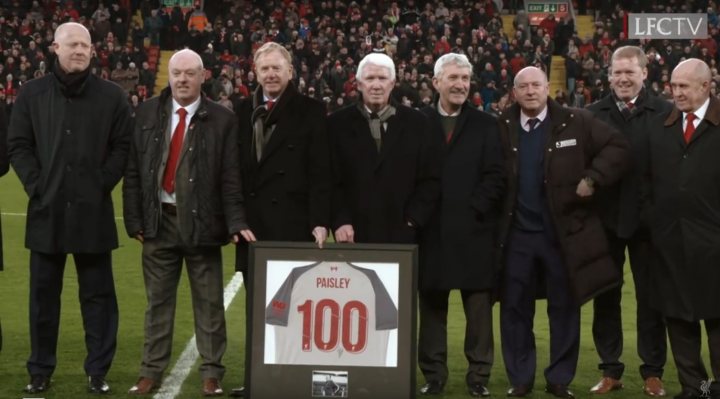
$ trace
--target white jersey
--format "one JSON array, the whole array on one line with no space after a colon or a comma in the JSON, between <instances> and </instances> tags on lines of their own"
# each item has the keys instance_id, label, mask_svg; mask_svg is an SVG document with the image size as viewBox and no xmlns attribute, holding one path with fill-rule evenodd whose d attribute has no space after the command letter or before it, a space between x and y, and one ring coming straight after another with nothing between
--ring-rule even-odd
<instances>
[{"instance_id":1,"label":"white jersey","mask_svg":"<svg viewBox=\"0 0 720 399\"><path fill-rule=\"evenodd\" d=\"M342 262L322 262L316 264L294 268L277 292L266 309L266 323L275 326L275 359L277 364L347 365L354 366L385 366L389 333L398 326L398 312L384 285L374 271Z\"/></svg>"}]
</instances>

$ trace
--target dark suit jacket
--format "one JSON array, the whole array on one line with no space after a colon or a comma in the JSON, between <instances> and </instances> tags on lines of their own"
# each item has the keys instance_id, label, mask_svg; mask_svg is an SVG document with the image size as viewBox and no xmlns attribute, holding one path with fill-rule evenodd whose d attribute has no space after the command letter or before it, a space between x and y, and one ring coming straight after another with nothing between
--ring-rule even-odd
<instances>
[{"instance_id":1,"label":"dark suit jacket","mask_svg":"<svg viewBox=\"0 0 720 399\"><path fill-rule=\"evenodd\" d=\"M333 204L332 225L334 229L346 224L353 224L356 242L387 243L416 243L416 229L426 225L434 211L440 191L440 170L439 166L440 142L436 136L431 135L427 117L420 112L404 106L397 106L397 113L389 119L386 133L379 153L371 135L369 123L355 104L333 113L328 119L328 130L331 136L333 152ZM408 221L415 226L409 228Z\"/></svg>"},{"instance_id":2,"label":"dark suit jacket","mask_svg":"<svg viewBox=\"0 0 720 399\"><path fill-rule=\"evenodd\" d=\"M435 104L425 108L421 111L429 117L432 127L432 134L442 141L442 192L440 201L427 226L421 230L420 251L420 289L452 289L485 290L493 288L497 280L495 259L498 221L501 213L505 182L504 157L496 118L471 106L466 101L459 115L450 142L446 142L440 115Z\"/></svg>"},{"instance_id":3,"label":"dark suit jacket","mask_svg":"<svg viewBox=\"0 0 720 399\"><path fill-rule=\"evenodd\" d=\"M313 241L312 231L315 226L329 226L331 178L329 140L326 132L325 109L322 103L301 94L290 84L280 97L268 116L268 124L276 126L263 151L263 155L259 162L256 157L253 135L252 113L262 102L262 87L258 87L252 98L239 103L236 110L240 123L241 166L245 203L248 223L258 240L289 241ZM242 241L237 247L236 269L246 271L248 245Z\"/></svg>"}]
</instances>

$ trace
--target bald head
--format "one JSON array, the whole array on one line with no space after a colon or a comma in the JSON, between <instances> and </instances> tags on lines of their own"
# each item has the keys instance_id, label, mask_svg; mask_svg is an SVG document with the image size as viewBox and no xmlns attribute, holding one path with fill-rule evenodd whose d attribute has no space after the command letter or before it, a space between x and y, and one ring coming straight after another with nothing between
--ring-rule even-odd
<instances>
[{"instance_id":1,"label":"bald head","mask_svg":"<svg viewBox=\"0 0 720 399\"><path fill-rule=\"evenodd\" d=\"M673 93L673 97L676 107L683 112L689 113L697 111L707 100L710 95L710 83L712 76L710 69L704 61L692 58L679 63L673 71L671 78L671 85Z\"/></svg>"},{"instance_id":2,"label":"bald head","mask_svg":"<svg viewBox=\"0 0 720 399\"><path fill-rule=\"evenodd\" d=\"M83 25L72 22L61 24L56 30L54 36L53 48L58 57L58 62L63 70L68 73L76 73L86 70L89 66L92 55L91 37L88 31Z\"/></svg>"},{"instance_id":3,"label":"bald head","mask_svg":"<svg viewBox=\"0 0 720 399\"><path fill-rule=\"evenodd\" d=\"M202 60L196 52L188 49L184 49L177 52L171 57L168 63L169 73L169 81L173 97L181 106L188 106L197 100L200 96L201 90L201 86L204 80L204 72Z\"/></svg>"},{"instance_id":4,"label":"bald head","mask_svg":"<svg viewBox=\"0 0 720 399\"><path fill-rule=\"evenodd\" d=\"M534 117L540 114L546 108L549 91L547 76L541 69L531 66L523 69L517 74L514 80L514 84L513 91L516 99L524 114L530 117Z\"/></svg>"},{"instance_id":5,"label":"bald head","mask_svg":"<svg viewBox=\"0 0 720 399\"><path fill-rule=\"evenodd\" d=\"M88 42L91 42L91 37L89 32L85 26L81 24L74 22L68 22L60 25L56 30L54 34L54 41L57 42L63 39L70 34L76 34L81 35L86 37Z\"/></svg>"}]
</instances>

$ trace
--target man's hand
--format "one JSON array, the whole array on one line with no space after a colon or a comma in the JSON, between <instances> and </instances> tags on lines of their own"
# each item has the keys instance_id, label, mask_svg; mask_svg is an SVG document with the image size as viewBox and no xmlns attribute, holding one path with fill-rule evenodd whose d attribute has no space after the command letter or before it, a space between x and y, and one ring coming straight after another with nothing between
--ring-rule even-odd
<instances>
[{"instance_id":1,"label":"man's hand","mask_svg":"<svg viewBox=\"0 0 720 399\"><path fill-rule=\"evenodd\" d=\"M347 224L339 227L334 233L335 241L338 242L343 242L354 243L354 230L351 224Z\"/></svg>"},{"instance_id":2,"label":"man's hand","mask_svg":"<svg viewBox=\"0 0 720 399\"><path fill-rule=\"evenodd\" d=\"M240 230L240 235L236 234L235 233L232 237L232 242L237 245L240 241L240 236L248 242L256 242L257 240L253 233L250 229Z\"/></svg>"},{"instance_id":3,"label":"man's hand","mask_svg":"<svg viewBox=\"0 0 720 399\"><path fill-rule=\"evenodd\" d=\"M586 177L586 178L581 179L577 187L576 192L577 195L584 198L593 196L594 190L594 183L592 179Z\"/></svg>"},{"instance_id":4,"label":"man's hand","mask_svg":"<svg viewBox=\"0 0 720 399\"><path fill-rule=\"evenodd\" d=\"M317 226L313 229L312 234L315 238L315 242L321 250L323 246L323 244L326 240L328 235L328 232L326 228L321 226Z\"/></svg>"},{"instance_id":5,"label":"man's hand","mask_svg":"<svg viewBox=\"0 0 720 399\"><path fill-rule=\"evenodd\" d=\"M144 237L143 233L145 233L141 230L142 231L137 232L134 237L137 240L142 243L144 242Z\"/></svg>"}]
</instances>

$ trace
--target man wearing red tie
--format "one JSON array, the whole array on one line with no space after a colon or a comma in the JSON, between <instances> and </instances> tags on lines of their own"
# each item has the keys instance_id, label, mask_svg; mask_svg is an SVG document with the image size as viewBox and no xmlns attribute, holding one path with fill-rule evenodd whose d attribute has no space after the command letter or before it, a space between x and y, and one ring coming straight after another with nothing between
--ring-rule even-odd
<instances>
[{"instance_id":1,"label":"man wearing red tie","mask_svg":"<svg viewBox=\"0 0 720 399\"><path fill-rule=\"evenodd\" d=\"M720 164L717 159L720 152L720 100L710 96L711 71L705 62L697 59L689 59L682 62L674 69L671 78L675 108L667 117L659 121L658 134L650 136L650 154L649 175L644 188L646 201L644 215L651 229L651 235L657 253L653 276L653 303L665 316L671 348L676 365L682 390L675 398L690 399L705 397L720 398L720 309L720 266ZM705 320L712 375L708 375L701 354L701 320Z\"/></svg>"},{"instance_id":2,"label":"man wearing red tie","mask_svg":"<svg viewBox=\"0 0 720 399\"><path fill-rule=\"evenodd\" d=\"M246 222L241 190L236 118L231 111L201 96L201 85L204 77L202 61L198 54L190 50L181 50L173 55L169 62L170 87L138 108L130 158L123 185L124 214L126 231L143 244L142 258L148 305L145 318L145 341L139 380L128 392L137 395L149 394L158 387L170 360L177 288L184 260L191 288L198 351L202 359L199 369L203 383L202 392L206 397L223 394L220 384L225 370L221 360L226 348L226 331L224 313L221 247L230 241L255 240Z\"/></svg>"}]
</instances>

